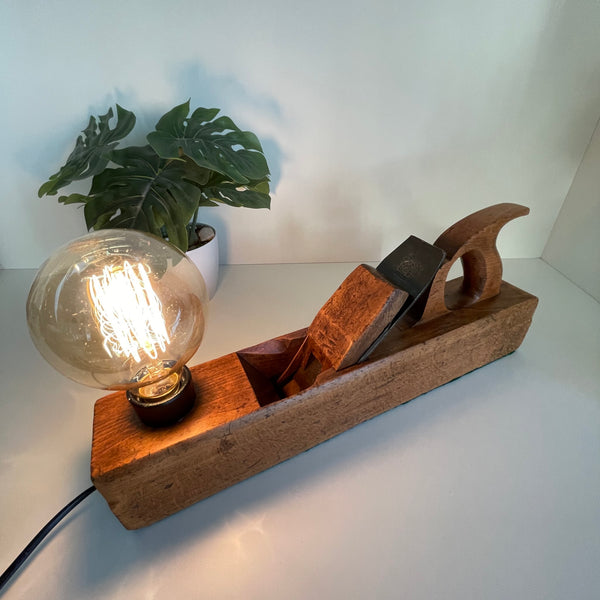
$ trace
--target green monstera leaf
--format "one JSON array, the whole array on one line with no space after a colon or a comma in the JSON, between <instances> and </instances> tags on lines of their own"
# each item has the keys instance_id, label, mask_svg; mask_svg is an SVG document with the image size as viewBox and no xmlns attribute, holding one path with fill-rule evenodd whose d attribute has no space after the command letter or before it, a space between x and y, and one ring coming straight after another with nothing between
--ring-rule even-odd
<instances>
[{"instance_id":1,"label":"green monstera leaf","mask_svg":"<svg viewBox=\"0 0 600 600\"><path fill-rule=\"evenodd\" d=\"M135 125L135 115L117 104L117 122L112 130L109 123L114 114L111 107L107 113L96 118L91 116L88 125L77 139L74 149L69 156L65 164L39 188L38 196L49 195L55 195L59 189L75 181L91 177L100 173L107 165L111 158L111 154L113 149L121 139L128 135Z\"/></svg>"},{"instance_id":2,"label":"green monstera leaf","mask_svg":"<svg viewBox=\"0 0 600 600\"><path fill-rule=\"evenodd\" d=\"M185 252L193 241L199 206L215 206L222 204L237 207L270 208L269 171L259 140L253 133L240 130L228 116L218 117L219 109L198 108L189 116L189 100L165 114L156 125L156 130L147 136L149 145L116 150L116 145L134 128L135 116L117 104L117 122L111 130L112 109L96 119L92 116L87 127L78 138L74 149L63 167L39 188L39 196L56 194L59 189L77 180L92 178L89 194L74 193L59 196L58 201L64 204L83 204L87 229L128 228L149 232L165 238Z\"/></svg>"},{"instance_id":3,"label":"green monstera leaf","mask_svg":"<svg viewBox=\"0 0 600 600\"><path fill-rule=\"evenodd\" d=\"M266 180L255 182L250 182L246 185L242 185L228 180L222 176L218 175L211 178L209 182L202 188L202 194L201 205L213 205L220 203L235 207L243 207L259 209L262 208L270 208L269 182Z\"/></svg>"},{"instance_id":4,"label":"green monstera leaf","mask_svg":"<svg viewBox=\"0 0 600 600\"><path fill-rule=\"evenodd\" d=\"M129 228L145 231L161 236L164 229L170 242L185 252L189 246L186 226L194 214L201 197L201 189L191 181L202 176L195 166L195 171L182 159L163 160L148 146L113 150L111 158L118 168L108 168L94 177L89 195L83 200L85 204L84 213L88 229ZM69 196L62 201L70 204ZM72 202L83 201L74 197Z\"/></svg>"},{"instance_id":5,"label":"green monstera leaf","mask_svg":"<svg viewBox=\"0 0 600 600\"><path fill-rule=\"evenodd\" d=\"M259 181L268 178L269 170L258 138L251 132L240 130L229 117L223 116L216 118L220 109L197 108L188 118L190 107L189 101L174 108L163 116L156 125L156 130L147 136L148 142L161 158L173 158L185 155L191 158L198 166L218 172L237 184L249 184L253 181Z\"/></svg>"}]
</instances>

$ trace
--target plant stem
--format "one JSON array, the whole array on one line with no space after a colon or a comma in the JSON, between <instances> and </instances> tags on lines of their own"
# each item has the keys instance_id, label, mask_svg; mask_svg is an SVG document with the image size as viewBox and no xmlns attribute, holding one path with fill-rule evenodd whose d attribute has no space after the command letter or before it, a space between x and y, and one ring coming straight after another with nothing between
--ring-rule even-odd
<instances>
[{"instance_id":1,"label":"plant stem","mask_svg":"<svg viewBox=\"0 0 600 600\"><path fill-rule=\"evenodd\" d=\"M199 205L197 205L194 214L190 222L189 232L188 239L188 247L190 247L198 242L198 239L196 229L197 220L199 209Z\"/></svg>"}]
</instances>

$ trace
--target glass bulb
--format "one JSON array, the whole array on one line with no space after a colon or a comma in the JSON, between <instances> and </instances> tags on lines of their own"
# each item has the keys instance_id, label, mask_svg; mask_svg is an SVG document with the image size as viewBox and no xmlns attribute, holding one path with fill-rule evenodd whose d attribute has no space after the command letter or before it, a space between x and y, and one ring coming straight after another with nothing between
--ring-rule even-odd
<instances>
[{"instance_id":1,"label":"glass bulb","mask_svg":"<svg viewBox=\"0 0 600 600\"><path fill-rule=\"evenodd\" d=\"M51 365L71 379L86 385L105 389L134 391L140 398L152 400L165 397L178 386L184 365L195 353L203 337L208 300L204 281L199 271L187 256L160 238L132 230L111 229L94 232L71 242L60 249L43 264L32 285L27 302L27 318L31 336L38 350Z\"/></svg>"}]
</instances>

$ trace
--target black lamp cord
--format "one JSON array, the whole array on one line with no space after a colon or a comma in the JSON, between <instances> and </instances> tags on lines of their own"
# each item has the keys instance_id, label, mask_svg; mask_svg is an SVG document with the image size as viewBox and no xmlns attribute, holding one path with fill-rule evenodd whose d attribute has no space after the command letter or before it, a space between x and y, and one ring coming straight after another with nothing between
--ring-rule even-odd
<instances>
[{"instance_id":1,"label":"black lamp cord","mask_svg":"<svg viewBox=\"0 0 600 600\"><path fill-rule=\"evenodd\" d=\"M61 520L89 495L97 489L93 485L80 494L70 502L53 517L39 532L4 572L0 577L0 592L11 578L44 539Z\"/></svg>"}]
</instances>

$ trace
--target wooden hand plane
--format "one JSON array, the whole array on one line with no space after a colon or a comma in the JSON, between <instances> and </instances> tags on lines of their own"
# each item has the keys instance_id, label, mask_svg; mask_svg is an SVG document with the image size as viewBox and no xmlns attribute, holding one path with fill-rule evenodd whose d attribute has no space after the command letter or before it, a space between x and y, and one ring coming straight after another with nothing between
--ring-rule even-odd
<instances>
[{"instance_id":1,"label":"wooden hand plane","mask_svg":"<svg viewBox=\"0 0 600 600\"><path fill-rule=\"evenodd\" d=\"M408 272L398 267L409 253L401 246L376 269L361 264L338 288L309 327L190 368L198 399L190 413L180 422L168 428L154 429L141 424L122 392L103 397L95 404L91 466L91 479L121 523L130 530L143 527L298 454L358 424L516 350L528 331L538 299L502 280L502 262L496 247L496 237L505 223L530 211L526 207L506 203L485 208L452 225L431 246L412 237L412 243L431 252L431 261L413 261ZM464 276L446 282L451 266L460 258Z\"/></svg>"}]
</instances>

